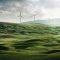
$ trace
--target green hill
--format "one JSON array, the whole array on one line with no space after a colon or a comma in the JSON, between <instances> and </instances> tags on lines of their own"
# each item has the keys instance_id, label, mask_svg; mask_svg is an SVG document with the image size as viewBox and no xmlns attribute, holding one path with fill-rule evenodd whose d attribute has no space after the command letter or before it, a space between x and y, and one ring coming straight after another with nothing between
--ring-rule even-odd
<instances>
[{"instance_id":1,"label":"green hill","mask_svg":"<svg viewBox=\"0 0 60 60\"><path fill-rule=\"evenodd\" d=\"M37 23L30 23L20 24L6 23L2 23L1 21L0 26L0 53L5 53L12 54L10 53L14 54L18 53L17 54L29 55L33 55L48 54L56 54L60 53L60 31L59 33L60 29L59 31L60 27L51 27L43 24Z\"/></svg>"},{"instance_id":2,"label":"green hill","mask_svg":"<svg viewBox=\"0 0 60 60\"><path fill-rule=\"evenodd\" d=\"M44 34L49 33L51 29L46 25L37 23L33 23L25 24L18 24L6 23L2 23L1 21L0 26L0 33L10 33L14 34L12 33L19 34L28 34L33 33Z\"/></svg>"},{"instance_id":3,"label":"green hill","mask_svg":"<svg viewBox=\"0 0 60 60\"><path fill-rule=\"evenodd\" d=\"M60 27L59 26L53 27L43 24L39 23L30 23L32 22L28 23L29 22L25 23L18 24L10 23L6 23L0 22L0 33L5 33L9 34L7 33L12 34L52 34L57 35L55 34L60 34Z\"/></svg>"}]
</instances>

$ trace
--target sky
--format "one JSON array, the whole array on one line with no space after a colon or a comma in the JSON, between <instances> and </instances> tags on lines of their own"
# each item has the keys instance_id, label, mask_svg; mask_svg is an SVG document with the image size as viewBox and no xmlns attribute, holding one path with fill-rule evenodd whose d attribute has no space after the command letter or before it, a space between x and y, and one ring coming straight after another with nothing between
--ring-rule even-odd
<instances>
[{"instance_id":1,"label":"sky","mask_svg":"<svg viewBox=\"0 0 60 60\"><path fill-rule=\"evenodd\" d=\"M31 21L35 20L34 19L34 15L36 20L41 20L54 19L58 19L59 18L60 20L60 0L0 0L0 22L10 22L19 23L20 21L20 13L21 11L21 15L22 19L21 17L22 22Z\"/></svg>"}]
</instances>

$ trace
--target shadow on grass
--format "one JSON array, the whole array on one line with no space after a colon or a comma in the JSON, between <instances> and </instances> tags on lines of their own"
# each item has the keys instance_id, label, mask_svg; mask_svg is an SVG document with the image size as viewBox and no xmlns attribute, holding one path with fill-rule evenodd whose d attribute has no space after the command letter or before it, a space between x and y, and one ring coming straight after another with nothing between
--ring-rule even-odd
<instances>
[{"instance_id":1,"label":"shadow on grass","mask_svg":"<svg viewBox=\"0 0 60 60\"><path fill-rule=\"evenodd\" d=\"M15 54L3 54L1 55L0 56L0 60L60 60L60 56L46 56L36 55L34 56L35 55L28 56L30 55L21 55L17 54L19 55Z\"/></svg>"},{"instance_id":2,"label":"shadow on grass","mask_svg":"<svg viewBox=\"0 0 60 60\"><path fill-rule=\"evenodd\" d=\"M0 38L12 38L14 36L8 35L0 35Z\"/></svg>"},{"instance_id":3,"label":"shadow on grass","mask_svg":"<svg viewBox=\"0 0 60 60\"><path fill-rule=\"evenodd\" d=\"M46 52L44 52L44 54L48 54L59 53L60 51L60 50L50 50Z\"/></svg>"},{"instance_id":4,"label":"shadow on grass","mask_svg":"<svg viewBox=\"0 0 60 60\"><path fill-rule=\"evenodd\" d=\"M37 43L41 40L37 39L30 39L32 40L28 40L23 42L17 42L12 46L15 47L17 49L26 49L26 48L35 46L37 44L39 44Z\"/></svg>"},{"instance_id":5,"label":"shadow on grass","mask_svg":"<svg viewBox=\"0 0 60 60\"><path fill-rule=\"evenodd\" d=\"M9 50L10 49L2 44L0 44L0 54L4 54L5 52Z\"/></svg>"}]
</instances>

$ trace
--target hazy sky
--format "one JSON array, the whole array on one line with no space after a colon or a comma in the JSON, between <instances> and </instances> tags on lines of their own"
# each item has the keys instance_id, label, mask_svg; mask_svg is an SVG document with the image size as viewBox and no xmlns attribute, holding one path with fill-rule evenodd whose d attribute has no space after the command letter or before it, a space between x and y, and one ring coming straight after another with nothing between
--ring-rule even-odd
<instances>
[{"instance_id":1,"label":"hazy sky","mask_svg":"<svg viewBox=\"0 0 60 60\"><path fill-rule=\"evenodd\" d=\"M29 21L33 20L33 15L36 15L36 20L41 19L51 19L60 18L60 0L0 0L0 21L9 22L19 22L19 20L20 16L19 18L20 11L21 9L22 15L22 21Z\"/></svg>"}]
</instances>

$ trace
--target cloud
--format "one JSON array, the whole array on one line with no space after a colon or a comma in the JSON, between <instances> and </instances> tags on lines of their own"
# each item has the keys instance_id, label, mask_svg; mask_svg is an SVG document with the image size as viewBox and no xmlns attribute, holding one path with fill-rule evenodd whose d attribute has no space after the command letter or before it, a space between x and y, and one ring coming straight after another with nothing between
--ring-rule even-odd
<instances>
[{"instance_id":1,"label":"cloud","mask_svg":"<svg viewBox=\"0 0 60 60\"><path fill-rule=\"evenodd\" d=\"M49 8L55 8L59 7L60 9L60 0L40 0L40 3L39 3L42 7Z\"/></svg>"},{"instance_id":2,"label":"cloud","mask_svg":"<svg viewBox=\"0 0 60 60\"><path fill-rule=\"evenodd\" d=\"M18 15L19 16L20 13L20 9L22 9L22 14L24 18L23 18L23 20L25 19L26 21L28 19L31 20L33 17L32 15L36 14L36 17L38 19L44 18L45 19L46 18L47 19L47 18L59 18L60 17L60 0L0 0L0 18L3 18L3 21L4 19L6 20L5 17L10 19L14 19L15 18L16 19L18 18L19 19ZM14 18L11 17L14 17ZM23 9L22 8L23 8ZM17 18L16 17L17 17Z\"/></svg>"},{"instance_id":3,"label":"cloud","mask_svg":"<svg viewBox=\"0 0 60 60\"><path fill-rule=\"evenodd\" d=\"M0 0L0 14L1 14L5 13L6 15L6 12L9 14L13 12L13 13L17 11L17 9L21 7L22 6L26 6L27 2L27 0Z\"/></svg>"}]
</instances>

